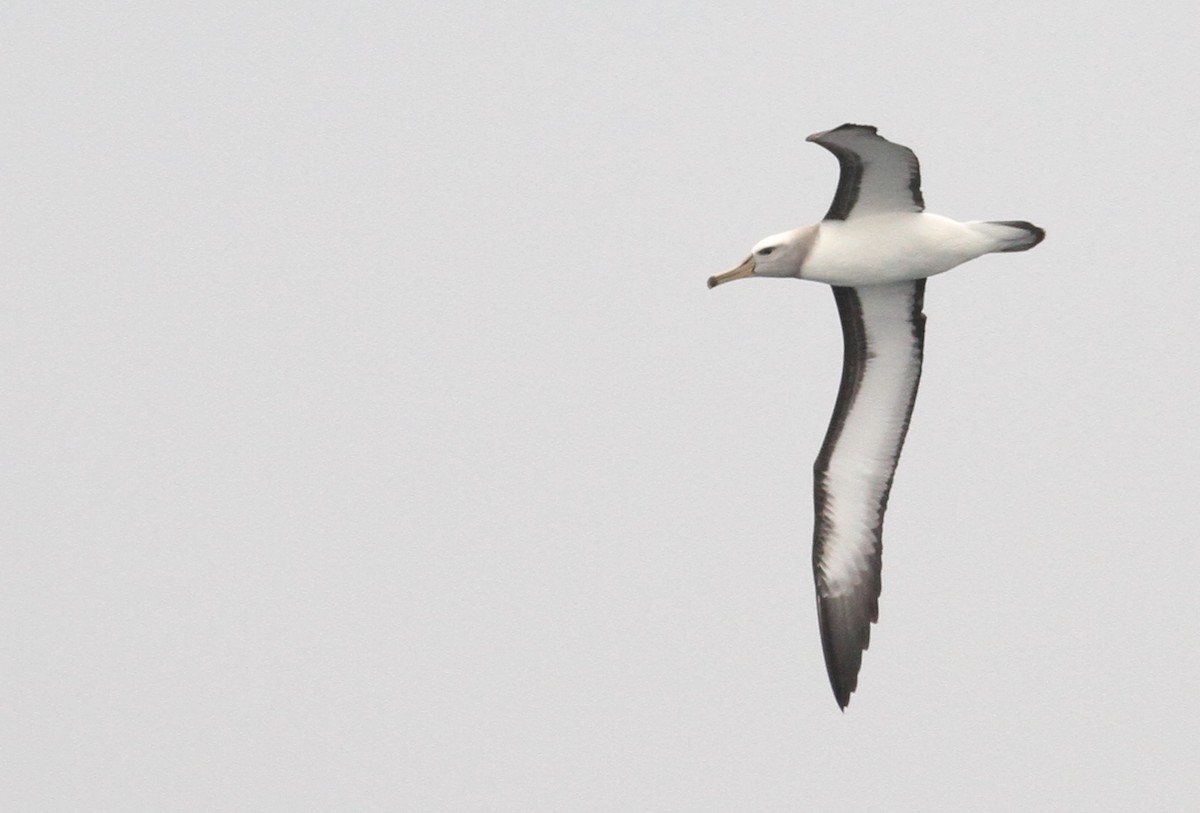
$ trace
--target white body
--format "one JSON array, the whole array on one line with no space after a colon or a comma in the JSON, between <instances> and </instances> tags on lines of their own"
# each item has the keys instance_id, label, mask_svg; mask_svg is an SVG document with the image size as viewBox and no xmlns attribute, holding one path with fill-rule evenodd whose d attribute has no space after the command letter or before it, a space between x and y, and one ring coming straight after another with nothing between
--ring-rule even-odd
<instances>
[{"instance_id":1,"label":"white body","mask_svg":"<svg viewBox=\"0 0 1200 813\"><path fill-rule=\"evenodd\" d=\"M918 279L942 273L979 256L1004 249L1015 239L1025 239L1026 233L982 222L962 223L936 214L908 212L890 212L853 218L843 221L829 220L821 222L800 274L801 278L841 286L871 285Z\"/></svg>"}]
</instances>

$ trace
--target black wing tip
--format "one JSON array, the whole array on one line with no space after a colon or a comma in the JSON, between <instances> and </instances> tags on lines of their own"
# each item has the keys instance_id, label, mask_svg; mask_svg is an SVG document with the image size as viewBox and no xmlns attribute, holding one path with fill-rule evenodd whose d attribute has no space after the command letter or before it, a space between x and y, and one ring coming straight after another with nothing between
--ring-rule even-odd
<instances>
[{"instance_id":1,"label":"black wing tip","mask_svg":"<svg viewBox=\"0 0 1200 813\"><path fill-rule=\"evenodd\" d=\"M859 651L856 657L852 657L850 663L837 664L827 656L827 670L832 690L840 710L844 711L850 702L851 696L857 689L858 675L861 668L862 651Z\"/></svg>"},{"instance_id":2,"label":"black wing tip","mask_svg":"<svg viewBox=\"0 0 1200 813\"><path fill-rule=\"evenodd\" d=\"M864 596L854 597L818 597L818 611L823 650L830 684L840 709L844 710L849 705L851 694L856 691L864 653L870 646L870 625L878 620L878 599L864 601Z\"/></svg>"},{"instance_id":3,"label":"black wing tip","mask_svg":"<svg viewBox=\"0 0 1200 813\"><path fill-rule=\"evenodd\" d=\"M857 673L846 675L836 675L833 669L829 667L829 677L835 700L840 710L844 712L850 702L852 693L857 689Z\"/></svg>"},{"instance_id":4,"label":"black wing tip","mask_svg":"<svg viewBox=\"0 0 1200 813\"><path fill-rule=\"evenodd\" d=\"M864 125L852 123L844 123L838 127L812 134L806 138L807 141L816 142L821 138L828 135L839 132L853 130L863 131L871 135L878 135L877 127L869 125Z\"/></svg>"}]
</instances>

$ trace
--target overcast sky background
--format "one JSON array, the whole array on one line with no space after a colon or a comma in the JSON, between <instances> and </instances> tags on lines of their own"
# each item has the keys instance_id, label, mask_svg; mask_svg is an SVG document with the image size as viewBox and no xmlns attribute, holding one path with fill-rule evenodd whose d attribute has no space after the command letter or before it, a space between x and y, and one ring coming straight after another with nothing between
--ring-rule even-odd
<instances>
[{"instance_id":1,"label":"overcast sky background","mask_svg":"<svg viewBox=\"0 0 1200 813\"><path fill-rule=\"evenodd\" d=\"M203 2L10 5L0 36L0 332L0 653L0 807L9 810L362 810L663 811L1188 809L1200 799L1200 547L1195 536L1200 462L1196 233L1200 209L1192 6L835 3L349 4ZM736 265L760 237L820 219L836 187L837 161L803 137L848 121L870 124L920 155L929 210L961 219L1030 219L1049 233L1031 253L986 257L930 282L925 374L887 517L882 613L849 711L839 713L824 673L811 582L811 469L837 392L842 342L831 294L818 284L763 279L707 291L705 278Z\"/></svg>"}]
</instances>

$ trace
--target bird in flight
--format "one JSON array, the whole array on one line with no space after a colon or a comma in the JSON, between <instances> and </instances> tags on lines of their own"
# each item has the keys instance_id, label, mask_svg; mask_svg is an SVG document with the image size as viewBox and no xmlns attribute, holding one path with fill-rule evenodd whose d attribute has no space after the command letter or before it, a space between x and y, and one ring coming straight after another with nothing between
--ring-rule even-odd
<instances>
[{"instance_id":1,"label":"bird in flight","mask_svg":"<svg viewBox=\"0 0 1200 813\"><path fill-rule=\"evenodd\" d=\"M878 620L883 520L894 475L912 413L922 365L925 320L923 302L926 279L987 253L1026 251L1041 242L1046 232L1026 221L958 221L925 212L917 157L910 149L882 138L872 126L848 124L807 137L836 155L841 175L832 204L822 222L764 238L739 267L708 279L709 289L738 278L783 277L817 281L832 286L844 337L843 373L831 420L814 466L814 526L813 563L820 633L828 675L838 705L844 710L857 686L862 657L869 644L870 625Z\"/></svg>"}]
</instances>

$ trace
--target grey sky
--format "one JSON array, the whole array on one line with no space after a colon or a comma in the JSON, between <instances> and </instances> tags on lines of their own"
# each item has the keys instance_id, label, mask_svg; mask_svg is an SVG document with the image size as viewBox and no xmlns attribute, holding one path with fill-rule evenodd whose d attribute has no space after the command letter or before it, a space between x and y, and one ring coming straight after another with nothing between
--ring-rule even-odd
<instances>
[{"instance_id":1,"label":"grey sky","mask_svg":"<svg viewBox=\"0 0 1200 813\"><path fill-rule=\"evenodd\" d=\"M1081 810L1186 809L1200 800L1200 599L1195 494L1200 485L1196 225L1200 216L1193 8L1021 4L640 4L349 4L16 4L0 32L0 201L5 225L0 243L0 509L5 540L0 580L0 807L11 810ZM921 156L928 209L959 219L1029 219L1049 231L1030 254L989 256L929 282L925 376L888 511L881 615L850 710L839 714L824 674L810 579L811 469L835 396L842 346L832 297L823 285L763 280L707 291L705 279L738 263L760 237L819 219L836 186L837 162L804 136L849 121L871 124Z\"/></svg>"}]
</instances>

